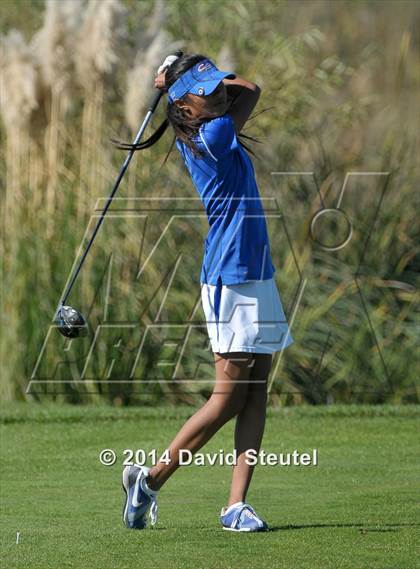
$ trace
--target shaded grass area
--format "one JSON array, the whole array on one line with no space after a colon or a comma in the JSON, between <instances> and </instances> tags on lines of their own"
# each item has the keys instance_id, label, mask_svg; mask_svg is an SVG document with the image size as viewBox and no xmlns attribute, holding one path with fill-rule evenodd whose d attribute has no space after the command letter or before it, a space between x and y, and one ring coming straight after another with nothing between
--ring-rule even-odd
<instances>
[{"instance_id":1,"label":"shaded grass area","mask_svg":"<svg viewBox=\"0 0 420 569\"><path fill-rule=\"evenodd\" d=\"M1 529L3 566L8 568L109 567L236 568L245 565L288 568L415 568L420 523L418 517L416 489L419 461L418 425L419 413L417 407L303 407L281 410L270 409L262 447L267 452L309 452L315 447L318 451L318 466L302 467L258 466L247 499L268 522L272 529L268 534L244 535L221 531L217 515L229 496L230 466L185 466L178 470L159 495L159 523L155 530L129 531L121 523L122 493L120 480L124 449L164 450L178 429L194 410L187 407L118 409L106 407L88 407L21 405L2 406L1 446L2 474L1 492L2 512ZM233 421L222 428L201 452L232 451L233 426ZM103 448L112 448L118 453L117 463L111 467L102 466L97 457ZM16 531L20 533L20 543L16 545Z\"/></svg>"}]
</instances>

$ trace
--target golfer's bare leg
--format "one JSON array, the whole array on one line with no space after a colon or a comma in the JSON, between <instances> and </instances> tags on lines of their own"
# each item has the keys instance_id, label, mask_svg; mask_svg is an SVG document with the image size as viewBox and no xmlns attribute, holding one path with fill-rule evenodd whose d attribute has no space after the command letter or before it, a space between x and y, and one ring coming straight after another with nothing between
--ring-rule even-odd
<instances>
[{"instance_id":1,"label":"golfer's bare leg","mask_svg":"<svg viewBox=\"0 0 420 569\"><path fill-rule=\"evenodd\" d=\"M152 489L158 490L179 466L179 449L188 449L193 453L200 449L225 423L240 412L246 400L250 370L253 361L252 354L233 352L223 354L215 353L216 380L212 394L208 401L185 423L169 446L170 464L159 462L150 470L147 482Z\"/></svg>"},{"instance_id":2,"label":"golfer's bare leg","mask_svg":"<svg viewBox=\"0 0 420 569\"><path fill-rule=\"evenodd\" d=\"M246 402L236 420L235 431L235 447L237 454L237 463L233 468L231 490L228 505L241 501L245 502L246 496L255 466L247 464L245 452L250 449L254 449L258 453L260 448L265 426L267 394L267 381L272 363L272 355L253 353L255 360L251 372Z\"/></svg>"}]
</instances>

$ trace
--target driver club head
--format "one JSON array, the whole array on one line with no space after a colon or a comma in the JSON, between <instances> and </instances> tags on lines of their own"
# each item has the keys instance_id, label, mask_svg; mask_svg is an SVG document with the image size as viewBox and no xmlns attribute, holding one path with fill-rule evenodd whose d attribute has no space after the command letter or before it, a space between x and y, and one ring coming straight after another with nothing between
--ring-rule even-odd
<instances>
[{"instance_id":1,"label":"driver club head","mask_svg":"<svg viewBox=\"0 0 420 569\"><path fill-rule=\"evenodd\" d=\"M59 330L62 335L69 338L73 338L86 336L88 331L88 326L86 320L80 312L69 306L64 306L62 305L57 312L56 321Z\"/></svg>"}]
</instances>

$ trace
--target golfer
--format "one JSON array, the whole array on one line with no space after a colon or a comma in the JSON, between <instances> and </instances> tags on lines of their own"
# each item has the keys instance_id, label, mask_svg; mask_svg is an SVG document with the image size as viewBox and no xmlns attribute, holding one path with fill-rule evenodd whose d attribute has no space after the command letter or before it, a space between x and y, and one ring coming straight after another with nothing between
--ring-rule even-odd
<instances>
[{"instance_id":1,"label":"golfer","mask_svg":"<svg viewBox=\"0 0 420 569\"><path fill-rule=\"evenodd\" d=\"M249 448L259 452L265 424L267 395L267 380L271 369L273 353L284 349L293 342L273 275L275 270L272 262L265 218L252 163L240 132L260 97L260 88L255 84L228 72L220 71L209 58L201 55L168 56L155 76L155 87L166 91L168 101L165 121L149 139L133 147L137 150L150 146L158 140L169 125L173 128L177 147L205 208L209 223L200 278L202 303L215 362L215 383L212 395L204 405L188 419L167 448L168 460L159 462L151 468L136 465L126 466L123 472L123 485L126 495L122 521L131 529L145 529L147 511L154 526L157 521L157 494L179 466L180 450L186 449L194 453L204 446L226 422L236 416L234 443L237 459L233 469L230 492L227 503L221 510L220 521L224 530L249 532L268 530L268 525L246 500L254 466L247 463L245 453Z\"/></svg>"}]
</instances>

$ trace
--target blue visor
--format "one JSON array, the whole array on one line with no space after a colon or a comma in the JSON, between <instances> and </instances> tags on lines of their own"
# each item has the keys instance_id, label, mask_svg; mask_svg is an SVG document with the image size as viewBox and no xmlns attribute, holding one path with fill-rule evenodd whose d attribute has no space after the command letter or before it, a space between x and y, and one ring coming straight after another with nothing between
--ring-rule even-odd
<instances>
[{"instance_id":1,"label":"blue visor","mask_svg":"<svg viewBox=\"0 0 420 569\"><path fill-rule=\"evenodd\" d=\"M176 99L180 99L187 93L203 96L207 96L213 92L224 78L234 79L237 76L233 73L220 71L210 60L206 59L201 61L188 70L169 87L168 94L168 99L171 103Z\"/></svg>"}]
</instances>

